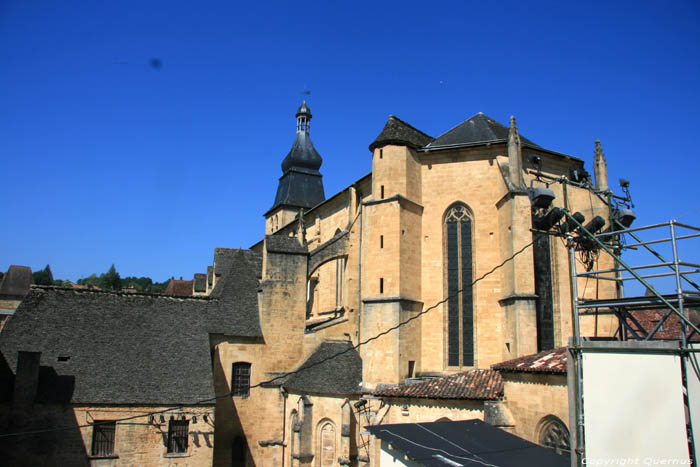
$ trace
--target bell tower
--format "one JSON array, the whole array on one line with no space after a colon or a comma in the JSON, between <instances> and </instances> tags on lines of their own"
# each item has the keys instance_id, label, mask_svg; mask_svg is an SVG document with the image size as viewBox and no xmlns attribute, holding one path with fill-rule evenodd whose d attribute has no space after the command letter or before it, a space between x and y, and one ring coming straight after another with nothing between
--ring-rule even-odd
<instances>
[{"instance_id":1,"label":"bell tower","mask_svg":"<svg viewBox=\"0 0 700 467\"><path fill-rule=\"evenodd\" d=\"M282 162L281 166L283 174L280 179L276 196L273 206L265 213L266 221L266 235L272 234L291 221L299 214L300 210L308 210L325 200L322 176L319 170L322 163L322 158L313 146L310 137L310 122L312 115L305 99L296 113L296 136L292 148Z\"/></svg>"}]
</instances>

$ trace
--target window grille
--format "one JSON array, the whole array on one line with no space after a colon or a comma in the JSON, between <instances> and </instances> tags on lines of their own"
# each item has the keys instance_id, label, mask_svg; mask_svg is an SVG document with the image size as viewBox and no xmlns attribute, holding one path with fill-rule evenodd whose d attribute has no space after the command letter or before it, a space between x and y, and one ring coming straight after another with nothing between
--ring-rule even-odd
<instances>
[{"instance_id":1,"label":"window grille","mask_svg":"<svg viewBox=\"0 0 700 467\"><path fill-rule=\"evenodd\" d=\"M93 425L92 454L94 456L108 456L114 454L116 422L107 420L95 420Z\"/></svg>"},{"instance_id":2,"label":"window grille","mask_svg":"<svg viewBox=\"0 0 700 467\"><path fill-rule=\"evenodd\" d=\"M232 396L238 396L245 397L249 396L250 384L251 364L244 362L233 363L232 374L232 379L231 390Z\"/></svg>"},{"instance_id":3,"label":"window grille","mask_svg":"<svg viewBox=\"0 0 700 467\"><path fill-rule=\"evenodd\" d=\"M169 423L167 453L186 453L188 446L188 436L189 420L177 420L171 419Z\"/></svg>"}]
</instances>

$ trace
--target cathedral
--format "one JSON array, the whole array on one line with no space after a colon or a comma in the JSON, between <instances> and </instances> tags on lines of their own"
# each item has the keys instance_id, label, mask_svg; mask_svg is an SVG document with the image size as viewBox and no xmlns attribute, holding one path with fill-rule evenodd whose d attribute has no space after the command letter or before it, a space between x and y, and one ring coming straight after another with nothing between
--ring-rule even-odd
<instances>
[{"instance_id":1,"label":"cathedral","mask_svg":"<svg viewBox=\"0 0 700 467\"><path fill-rule=\"evenodd\" d=\"M44 379L72 377L73 390L60 401L44 399L43 404L71 404L75 413L75 444L92 466L147 459L152 465L290 466L391 465L391 444L381 437L381 425L476 420L568 456L570 428L566 348L572 327L569 260L566 247L557 238L540 234L542 222L558 222L556 207L578 212L586 219L610 216L608 204L590 193L608 191L606 162L600 144L596 143L593 180L579 158L547 149L521 135L512 116L507 127L480 112L435 138L392 115L369 147L372 171L327 198L323 187L322 157L311 141L311 110L305 101L297 111L293 145L281 164L282 173L274 201L266 213L263 238L248 249L217 248L208 272L195 274L191 297L171 297L34 287L0 335L0 349L16 385L41 395L42 378L32 383L40 368L51 367ZM600 314L581 318L583 336L611 337L619 327L613 315ZM612 297L616 290L607 280L578 283L581 297ZM122 414L146 414L142 437L120 435ZM6 413L18 413L9 388L4 392ZM100 317L102 335L86 327ZM154 448L133 448L148 437ZM122 359L108 350L118 340ZM129 387L126 392L111 391L110 384ZM123 413L109 415L108 407L118 407Z\"/></svg>"}]
</instances>

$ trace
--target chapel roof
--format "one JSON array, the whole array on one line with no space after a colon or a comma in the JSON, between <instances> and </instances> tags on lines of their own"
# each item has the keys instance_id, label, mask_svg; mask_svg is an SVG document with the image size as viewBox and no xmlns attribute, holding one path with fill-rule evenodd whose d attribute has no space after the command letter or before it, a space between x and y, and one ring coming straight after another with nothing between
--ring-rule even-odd
<instances>
[{"instance_id":1,"label":"chapel roof","mask_svg":"<svg viewBox=\"0 0 700 467\"><path fill-rule=\"evenodd\" d=\"M439 136L424 147L432 149L442 147L476 145L490 143L507 143L509 135L509 128L501 124L480 112L444 133ZM536 147L540 147L521 135L521 142Z\"/></svg>"},{"instance_id":2,"label":"chapel roof","mask_svg":"<svg viewBox=\"0 0 700 467\"><path fill-rule=\"evenodd\" d=\"M285 378L282 384L285 388L308 393L341 394L361 394L362 368L362 361L359 354L353 347L351 342L323 342L299 368L291 375Z\"/></svg>"},{"instance_id":3,"label":"chapel roof","mask_svg":"<svg viewBox=\"0 0 700 467\"><path fill-rule=\"evenodd\" d=\"M374 392L374 396L415 398L444 399L494 400L503 397L503 382L501 376L498 372L487 369L475 369L455 374L414 382L403 383L398 385L379 388Z\"/></svg>"},{"instance_id":4,"label":"chapel roof","mask_svg":"<svg viewBox=\"0 0 700 467\"><path fill-rule=\"evenodd\" d=\"M497 370L514 372L537 373L562 374L566 374L567 370L567 347L561 347L544 351L495 364L491 366L492 369Z\"/></svg>"}]
</instances>

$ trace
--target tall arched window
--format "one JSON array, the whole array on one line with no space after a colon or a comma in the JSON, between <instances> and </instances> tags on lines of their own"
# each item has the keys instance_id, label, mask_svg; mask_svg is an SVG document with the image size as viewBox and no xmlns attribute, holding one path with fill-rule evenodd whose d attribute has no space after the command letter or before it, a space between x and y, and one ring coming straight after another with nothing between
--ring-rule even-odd
<instances>
[{"instance_id":1,"label":"tall arched window","mask_svg":"<svg viewBox=\"0 0 700 467\"><path fill-rule=\"evenodd\" d=\"M317 442L316 465L319 467L332 467L336 465L335 441L335 427L333 423L329 421L325 421L320 423L317 430Z\"/></svg>"},{"instance_id":2,"label":"tall arched window","mask_svg":"<svg viewBox=\"0 0 700 467\"><path fill-rule=\"evenodd\" d=\"M474 366L474 340L472 251L472 221L467 206L457 202L447 210L444 220L446 287L449 298L447 302L447 360L448 366Z\"/></svg>"}]
</instances>

